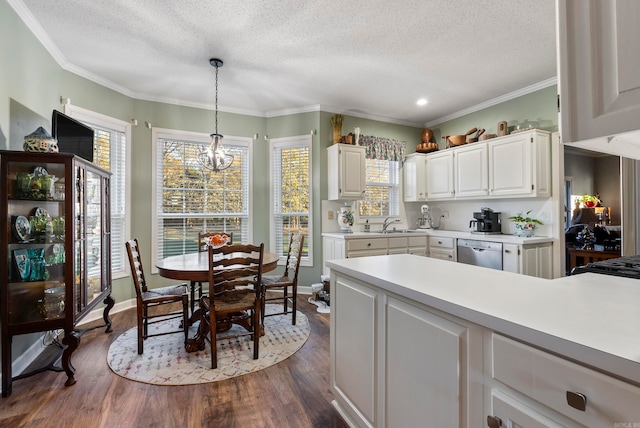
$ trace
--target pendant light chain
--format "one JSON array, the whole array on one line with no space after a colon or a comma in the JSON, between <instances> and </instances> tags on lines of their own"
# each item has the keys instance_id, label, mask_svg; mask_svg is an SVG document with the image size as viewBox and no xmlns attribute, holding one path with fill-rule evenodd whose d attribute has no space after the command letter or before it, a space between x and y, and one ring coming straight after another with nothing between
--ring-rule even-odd
<instances>
[{"instance_id":1,"label":"pendant light chain","mask_svg":"<svg viewBox=\"0 0 640 428\"><path fill-rule=\"evenodd\" d=\"M216 62L215 69L215 133L218 134L218 73L219 67Z\"/></svg>"}]
</instances>

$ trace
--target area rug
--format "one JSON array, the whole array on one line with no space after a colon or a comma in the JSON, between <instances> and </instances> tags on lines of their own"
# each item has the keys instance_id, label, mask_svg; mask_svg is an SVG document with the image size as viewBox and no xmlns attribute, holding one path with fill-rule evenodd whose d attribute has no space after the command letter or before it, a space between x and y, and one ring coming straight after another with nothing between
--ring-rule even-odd
<instances>
[{"instance_id":1,"label":"area rug","mask_svg":"<svg viewBox=\"0 0 640 428\"><path fill-rule=\"evenodd\" d=\"M113 372L125 378L149 384L164 385L184 385L214 382L258 371L273 365L291 356L303 346L310 334L309 322L305 315L298 311L296 325L291 325L291 315L277 315L265 318L264 325L265 335L260 338L259 359L253 360L253 344L250 336L246 336L218 341L217 347L218 357L218 369L211 369L210 343L206 343L205 350L191 353L187 353L184 346L182 334L172 334L149 338L144 341L144 354L137 355L137 328L130 329L117 338L110 346L107 357L108 364ZM151 327L157 332L175 329L179 319L160 322ZM197 322L190 330L189 337L193 337L197 329ZM267 305L267 313L273 311L273 305ZM232 329L244 330L241 326L234 325Z\"/></svg>"}]
</instances>

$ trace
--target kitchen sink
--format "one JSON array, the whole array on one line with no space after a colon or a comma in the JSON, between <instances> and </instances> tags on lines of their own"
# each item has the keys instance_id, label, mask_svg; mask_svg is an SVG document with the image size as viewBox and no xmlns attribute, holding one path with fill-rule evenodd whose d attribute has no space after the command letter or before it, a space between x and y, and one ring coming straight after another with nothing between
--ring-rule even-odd
<instances>
[{"instance_id":1,"label":"kitchen sink","mask_svg":"<svg viewBox=\"0 0 640 428\"><path fill-rule=\"evenodd\" d=\"M387 234L410 234L414 233L421 234L425 234L425 232L420 230L399 229L398 229L394 230L387 230L382 233Z\"/></svg>"}]
</instances>

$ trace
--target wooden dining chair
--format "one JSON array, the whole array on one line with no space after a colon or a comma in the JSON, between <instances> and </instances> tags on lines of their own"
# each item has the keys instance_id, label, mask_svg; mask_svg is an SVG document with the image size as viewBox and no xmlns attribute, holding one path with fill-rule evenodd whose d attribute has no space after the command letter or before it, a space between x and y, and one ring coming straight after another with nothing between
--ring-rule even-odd
<instances>
[{"instance_id":1,"label":"wooden dining chair","mask_svg":"<svg viewBox=\"0 0 640 428\"><path fill-rule=\"evenodd\" d=\"M228 243L231 244L233 243L233 232L198 232L198 252L208 252L208 246L204 239L216 235L221 235L226 234L228 237ZM197 301L201 300L203 287L202 282L197 282L191 281L189 285L190 286L190 290L191 312L193 313L195 309L195 293L196 287L198 290L198 297Z\"/></svg>"},{"instance_id":2,"label":"wooden dining chair","mask_svg":"<svg viewBox=\"0 0 640 428\"><path fill-rule=\"evenodd\" d=\"M209 294L202 297L200 303L202 310L200 332L204 334L205 339L210 340L211 348L212 368L217 368L217 340L250 335L253 340L253 359L257 359L259 354L259 340L261 332L260 314L262 289L261 285L264 244L257 245L245 244L233 244L216 248L212 247L208 248L209 266ZM242 324L248 331L217 336L218 324L228 322ZM209 333L207 337L207 327Z\"/></svg>"},{"instance_id":3,"label":"wooden dining chair","mask_svg":"<svg viewBox=\"0 0 640 428\"><path fill-rule=\"evenodd\" d=\"M261 311L263 324L266 316L278 315L292 313L292 325L296 325L296 316L297 306L296 302L297 296L297 291L298 275L304 241L304 235L296 232L290 234L289 246L285 268L283 275L263 275L261 284L263 288L262 297L262 306ZM267 315L265 311L267 302L273 301L282 301L283 305L282 311L280 311ZM271 295L267 298L267 291L271 290L281 290L282 295ZM291 311L288 310L289 303L291 303ZM291 288L291 294L288 293Z\"/></svg>"},{"instance_id":4,"label":"wooden dining chair","mask_svg":"<svg viewBox=\"0 0 640 428\"><path fill-rule=\"evenodd\" d=\"M173 285L150 289L145 279L137 237L126 242L126 246L136 293L138 348L138 354L143 354L143 341L150 337L183 332L186 344L188 336L188 298L186 284ZM181 317L180 328L160 333L149 334L149 325ZM161 311L151 309L160 306L179 302L183 305L180 311L173 310Z\"/></svg>"}]
</instances>

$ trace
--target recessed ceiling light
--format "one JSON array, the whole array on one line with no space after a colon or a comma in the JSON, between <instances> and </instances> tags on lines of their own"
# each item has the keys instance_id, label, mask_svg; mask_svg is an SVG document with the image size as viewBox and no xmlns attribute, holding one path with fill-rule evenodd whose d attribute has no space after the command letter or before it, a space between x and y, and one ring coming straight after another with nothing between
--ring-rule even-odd
<instances>
[{"instance_id":1,"label":"recessed ceiling light","mask_svg":"<svg viewBox=\"0 0 640 428\"><path fill-rule=\"evenodd\" d=\"M427 104L429 102L426 99L422 98L423 99L420 99L415 103L419 106L423 106Z\"/></svg>"}]
</instances>

